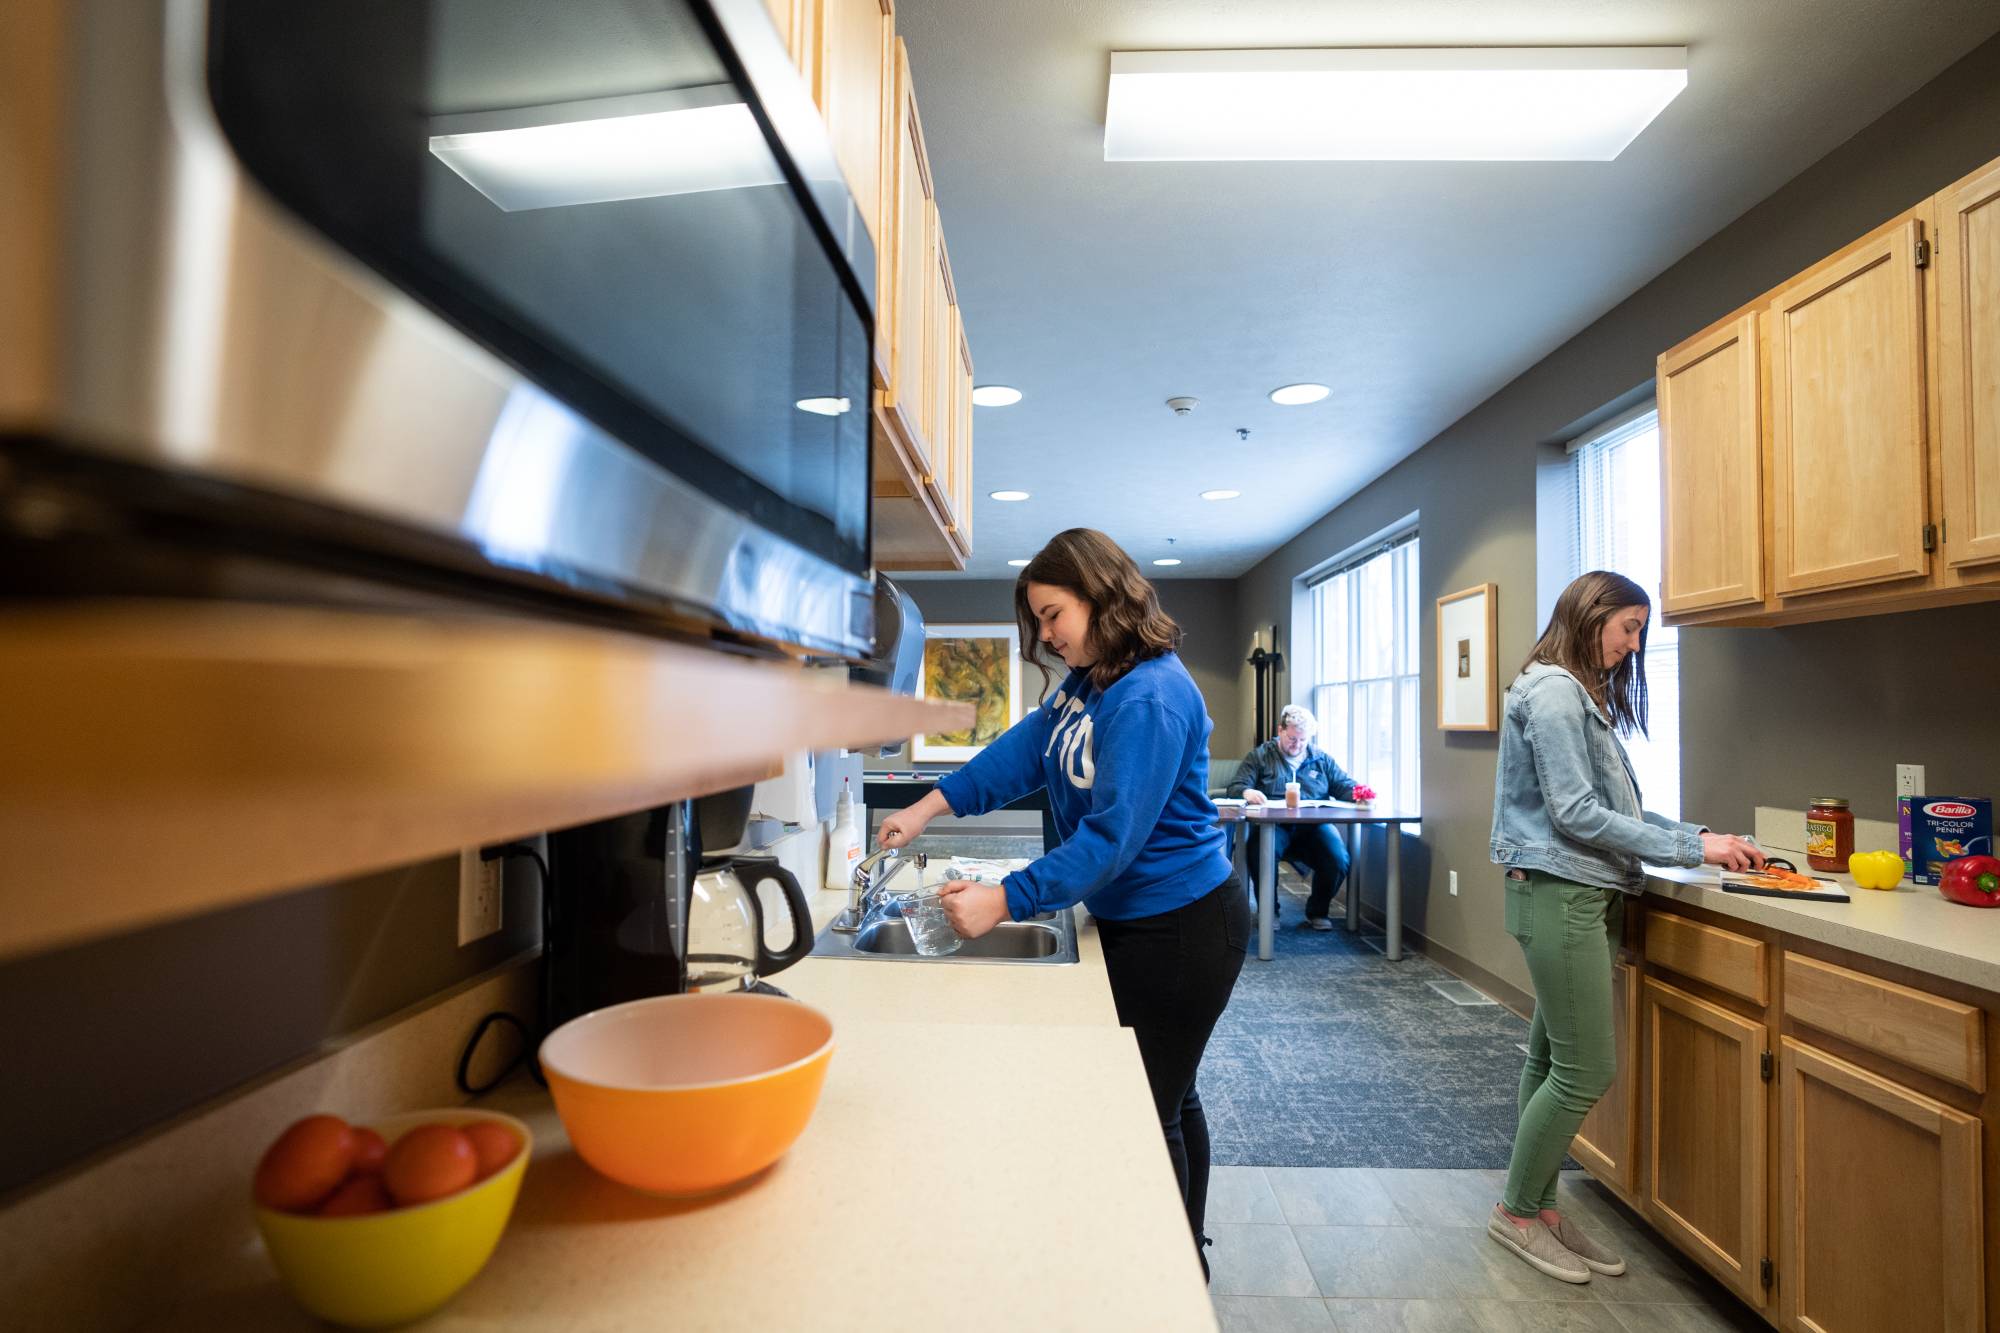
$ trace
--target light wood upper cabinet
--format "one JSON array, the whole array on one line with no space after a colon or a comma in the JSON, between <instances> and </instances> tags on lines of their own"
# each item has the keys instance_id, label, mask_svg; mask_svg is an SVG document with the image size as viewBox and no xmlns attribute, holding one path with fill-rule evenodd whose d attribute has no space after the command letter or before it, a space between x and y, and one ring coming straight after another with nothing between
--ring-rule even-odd
<instances>
[{"instance_id":1,"label":"light wood upper cabinet","mask_svg":"<svg viewBox=\"0 0 2000 1333\"><path fill-rule=\"evenodd\" d=\"M1613 1019L1617 1050L1617 1071L1613 1084L1589 1114L1572 1143L1571 1154L1593 1176L1620 1191L1631 1193L1637 1184L1633 1169L1637 1152L1636 1086L1638 995L1639 969L1622 959L1613 968Z\"/></svg>"},{"instance_id":2,"label":"light wood upper cabinet","mask_svg":"<svg viewBox=\"0 0 2000 1333\"><path fill-rule=\"evenodd\" d=\"M811 60L803 60L841 169L876 248L876 322L872 356L875 391L872 415L874 556L879 569L959 569L969 556L970 404L960 407L959 365L963 326L944 242L907 47L894 33L893 0L767 0L782 30L803 34L814 45Z\"/></svg>"},{"instance_id":3,"label":"light wood upper cabinet","mask_svg":"<svg viewBox=\"0 0 2000 1333\"><path fill-rule=\"evenodd\" d=\"M883 303L892 286L893 249L885 215L885 201L892 172L890 154L893 143L891 111L895 86L895 43L891 0L817 0L819 50L817 96L839 166L853 193L861 218L876 249L878 303ZM874 368L877 387L888 385L890 369L889 318L878 318L874 348Z\"/></svg>"},{"instance_id":4,"label":"light wood upper cabinet","mask_svg":"<svg viewBox=\"0 0 2000 1333\"><path fill-rule=\"evenodd\" d=\"M809 87L816 86L819 48L817 38L817 6L813 0L765 0L766 6L796 65L805 76Z\"/></svg>"},{"instance_id":5,"label":"light wood upper cabinet","mask_svg":"<svg viewBox=\"0 0 2000 1333\"><path fill-rule=\"evenodd\" d=\"M1779 1159L1779 1286L1782 1327L1816 1333L1865 1333L1891 1328L1967 1333L1983 1328L1983 1253L1979 1119L1786 1037L1783 1046Z\"/></svg>"},{"instance_id":6,"label":"light wood upper cabinet","mask_svg":"<svg viewBox=\"0 0 2000 1333\"><path fill-rule=\"evenodd\" d=\"M1941 457L1946 560L1956 568L2000 562L2000 162L1995 162L1938 195L1935 200L1938 337L1934 355L1939 387L1938 439Z\"/></svg>"},{"instance_id":7,"label":"light wood upper cabinet","mask_svg":"<svg viewBox=\"0 0 2000 1333\"><path fill-rule=\"evenodd\" d=\"M1774 568L1777 593L1795 594L1922 576L1928 572L1926 471L1927 411L1923 332L1922 222L1913 217L1849 247L1777 293L1764 312L1770 367Z\"/></svg>"},{"instance_id":8,"label":"light wood upper cabinet","mask_svg":"<svg viewBox=\"0 0 2000 1333\"><path fill-rule=\"evenodd\" d=\"M1760 369L1757 314L1752 310L1696 336L1658 358L1657 377L1664 530L1662 612L1674 614L1761 602L1764 596L1764 557L1761 495Z\"/></svg>"},{"instance_id":9,"label":"light wood upper cabinet","mask_svg":"<svg viewBox=\"0 0 2000 1333\"><path fill-rule=\"evenodd\" d=\"M925 335L922 400L925 435L931 446L932 473L927 480L949 520L949 528L956 528L958 515L955 485L956 378L957 366L958 314L947 252L943 243L941 221L933 205L932 235L938 239L926 274Z\"/></svg>"},{"instance_id":10,"label":"light wood upper cabinet","mask_svg":"<svg viewBox=\"0 0 2000 1333\"><path fill-rule=\"evenodd\" d=\"M920 482L934 474L926 425L929 419L925 401L926 311L936 254L934 198L905 44L900 38L895 42L894 119L895 164L891 186L895 259L890 293L880 301L890 318L890 374L884 395L889 423L907 454Z\"/></svg>"},{"instance_id":11,"label":"light wood upper cabinet","mask_svg":"<svg viewBox=\"0 0 2000 1333\"><path fill-rule=\"evenodd\" d=\"M1760 1276L1767 1251L1767 1089L1760 1070L1765 1047L1765 1025L1647 976L1643 983L1647 1162L1643 1198L1648 1219L1750 1303L1762 1308L1767 1295Z\"/></svg>"},{"instance_id":12,"label":"light wood upper cabinet","mask_svg":"<svg viewBox=\"0 0 2000 1333\"><path fill-rule=\"evenodd\" d=\"M973 487L973 403L974 371L972 359L959 310L955 306L954 313L958 361L955 377L956 391L954 399L956 424L954 435L957 527L955 531L963 553L969 557L971 552L974 492Z\"/></svg>"}]
</instances>

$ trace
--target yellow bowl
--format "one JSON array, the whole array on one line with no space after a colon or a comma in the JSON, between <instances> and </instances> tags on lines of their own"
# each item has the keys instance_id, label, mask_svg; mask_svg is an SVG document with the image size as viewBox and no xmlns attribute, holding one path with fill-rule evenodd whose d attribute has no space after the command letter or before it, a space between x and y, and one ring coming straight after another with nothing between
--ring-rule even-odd
<instances>
[{"instance_id":1,"label":"yellow bowl","mask_svg":"<svg viewBox=\"0 0 2000 1333\"><path fill-rule=\"evenodd\" d=\"M564 1128L580 1156L601 1174L647 1192L675 1195L703 1194L734 1184L768 1167L787 1151L811 1119L833 1049L831 1021L816 1009L789 999L755 994L713 993L657 996L586 1014L558 1028L540 1047L540 1060Z\"/></svg>"},{"instance_id":2,"label":"yellow bowl","mask_svg":"<svg viewBox=\"0 0 2000 1333\"><path fill-rule=\"evenodd\" d=\"M254 1214L271 1258L286 1288L309 1312L330 1322L355 1327L383 1327L410 1321L440 1308L479 1272L494 1250L510 1216L533 1145L528 1127L515 1117L471 1107L417 1112L386 1118L370 1125L392 1144L407 1130L430 1123L461 1125L480 1120L502 1123L520 1136L521 1149L506 1166L461 1192L427 1204L356 1216L327 1218L286 1213L257 1206Z\"/></svg>"}]
</instances>

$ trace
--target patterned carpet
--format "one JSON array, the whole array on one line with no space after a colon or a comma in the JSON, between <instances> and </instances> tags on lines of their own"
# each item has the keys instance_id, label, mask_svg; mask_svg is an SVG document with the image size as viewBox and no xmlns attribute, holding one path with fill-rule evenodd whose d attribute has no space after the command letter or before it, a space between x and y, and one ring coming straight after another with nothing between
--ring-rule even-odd
<instances>
[{"instance_id":1,"label":"patterned carpet","mask_svg":"<svg viewBox=\"0 0 2000 1333\"><path fill-rule=\"evenodd\" d=\"M1505 1168L1516 1119L1515 1100L1528 1024L1499 1004L1461 1006L1431 986L1435 982L1455 990L1453 975L1418 954L1391 964L1360 935L1302 931L1304 888L1288 866L1281 872L1281 915L1271 963L1248 958L1230 1003L1211 1039L1198 1079L1217 1165L1302 1167ZM1039 838L927 834L918 844L936 855L1033 856L1040 852Z\"/></svg>"},{"instance_id":2,"label":"patterned carpet","mask_svg":"<svg viewBox=\"0 0 2000 1333\"><path fill-rule=\"evenodd\" d=\"M1516 1119L1515 1100L1528 1024L1499 1004L1460 1006L1431 986L1434 981L1455 990L1452 974L1417 954L1392 964L1358 935L1302 931L1303 896L1287 892L1271 962L1247 961L1229 1006L1212 1037L1198 1079L1210 1126L1214 1162L1222 1165L1431 1168L1505 1168Z\"/></svg>"}]
</instances>

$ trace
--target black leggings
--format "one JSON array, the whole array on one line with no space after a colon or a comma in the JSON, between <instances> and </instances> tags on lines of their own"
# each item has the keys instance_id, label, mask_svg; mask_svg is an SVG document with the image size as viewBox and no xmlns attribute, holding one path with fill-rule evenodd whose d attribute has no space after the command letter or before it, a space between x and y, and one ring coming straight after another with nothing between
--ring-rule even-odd
<instances>
[{"instance_id":1,"label":"black leggings","mask_svg":"<svg viewBox=\"0 0 2000 1333\"><path fill-rule=\"evenodd\" d=\"M1133 1029L1197 1246L1203 1237L1210 1166L1209 1133L1196 1086L1196 1072L1213 1028L1225 1008L1244 961L1250 933L1250 916L1242 884L1234 876L1194 903L1155 916L1125 921L1100 920L1096 923L1119 1022Z\"/></svg>"}]
</instances>

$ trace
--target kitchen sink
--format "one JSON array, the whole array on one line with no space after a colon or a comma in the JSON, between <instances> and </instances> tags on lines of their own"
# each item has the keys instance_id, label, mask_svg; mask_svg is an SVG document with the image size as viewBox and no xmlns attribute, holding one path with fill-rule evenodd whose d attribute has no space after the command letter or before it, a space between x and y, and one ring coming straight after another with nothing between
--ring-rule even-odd
<instances>
[{"instance_id":1,"label":"kitchen sink","mask_svg":"<svg viewBox=\"0 0 2000 1333\"><path fill-rule=\"evenodd\" d=\"M1029 921L1002 923L980 938L964 941L957 951L943 956L918 954L905 922L899 918L883 918L869 921L859 933L849 934L826 929L816 938L813 953L814 957L839 957L942 964L1060 965L1077 963L1078 953L1073 912L1044 913Z\"/></svg>"}]
</instances>

